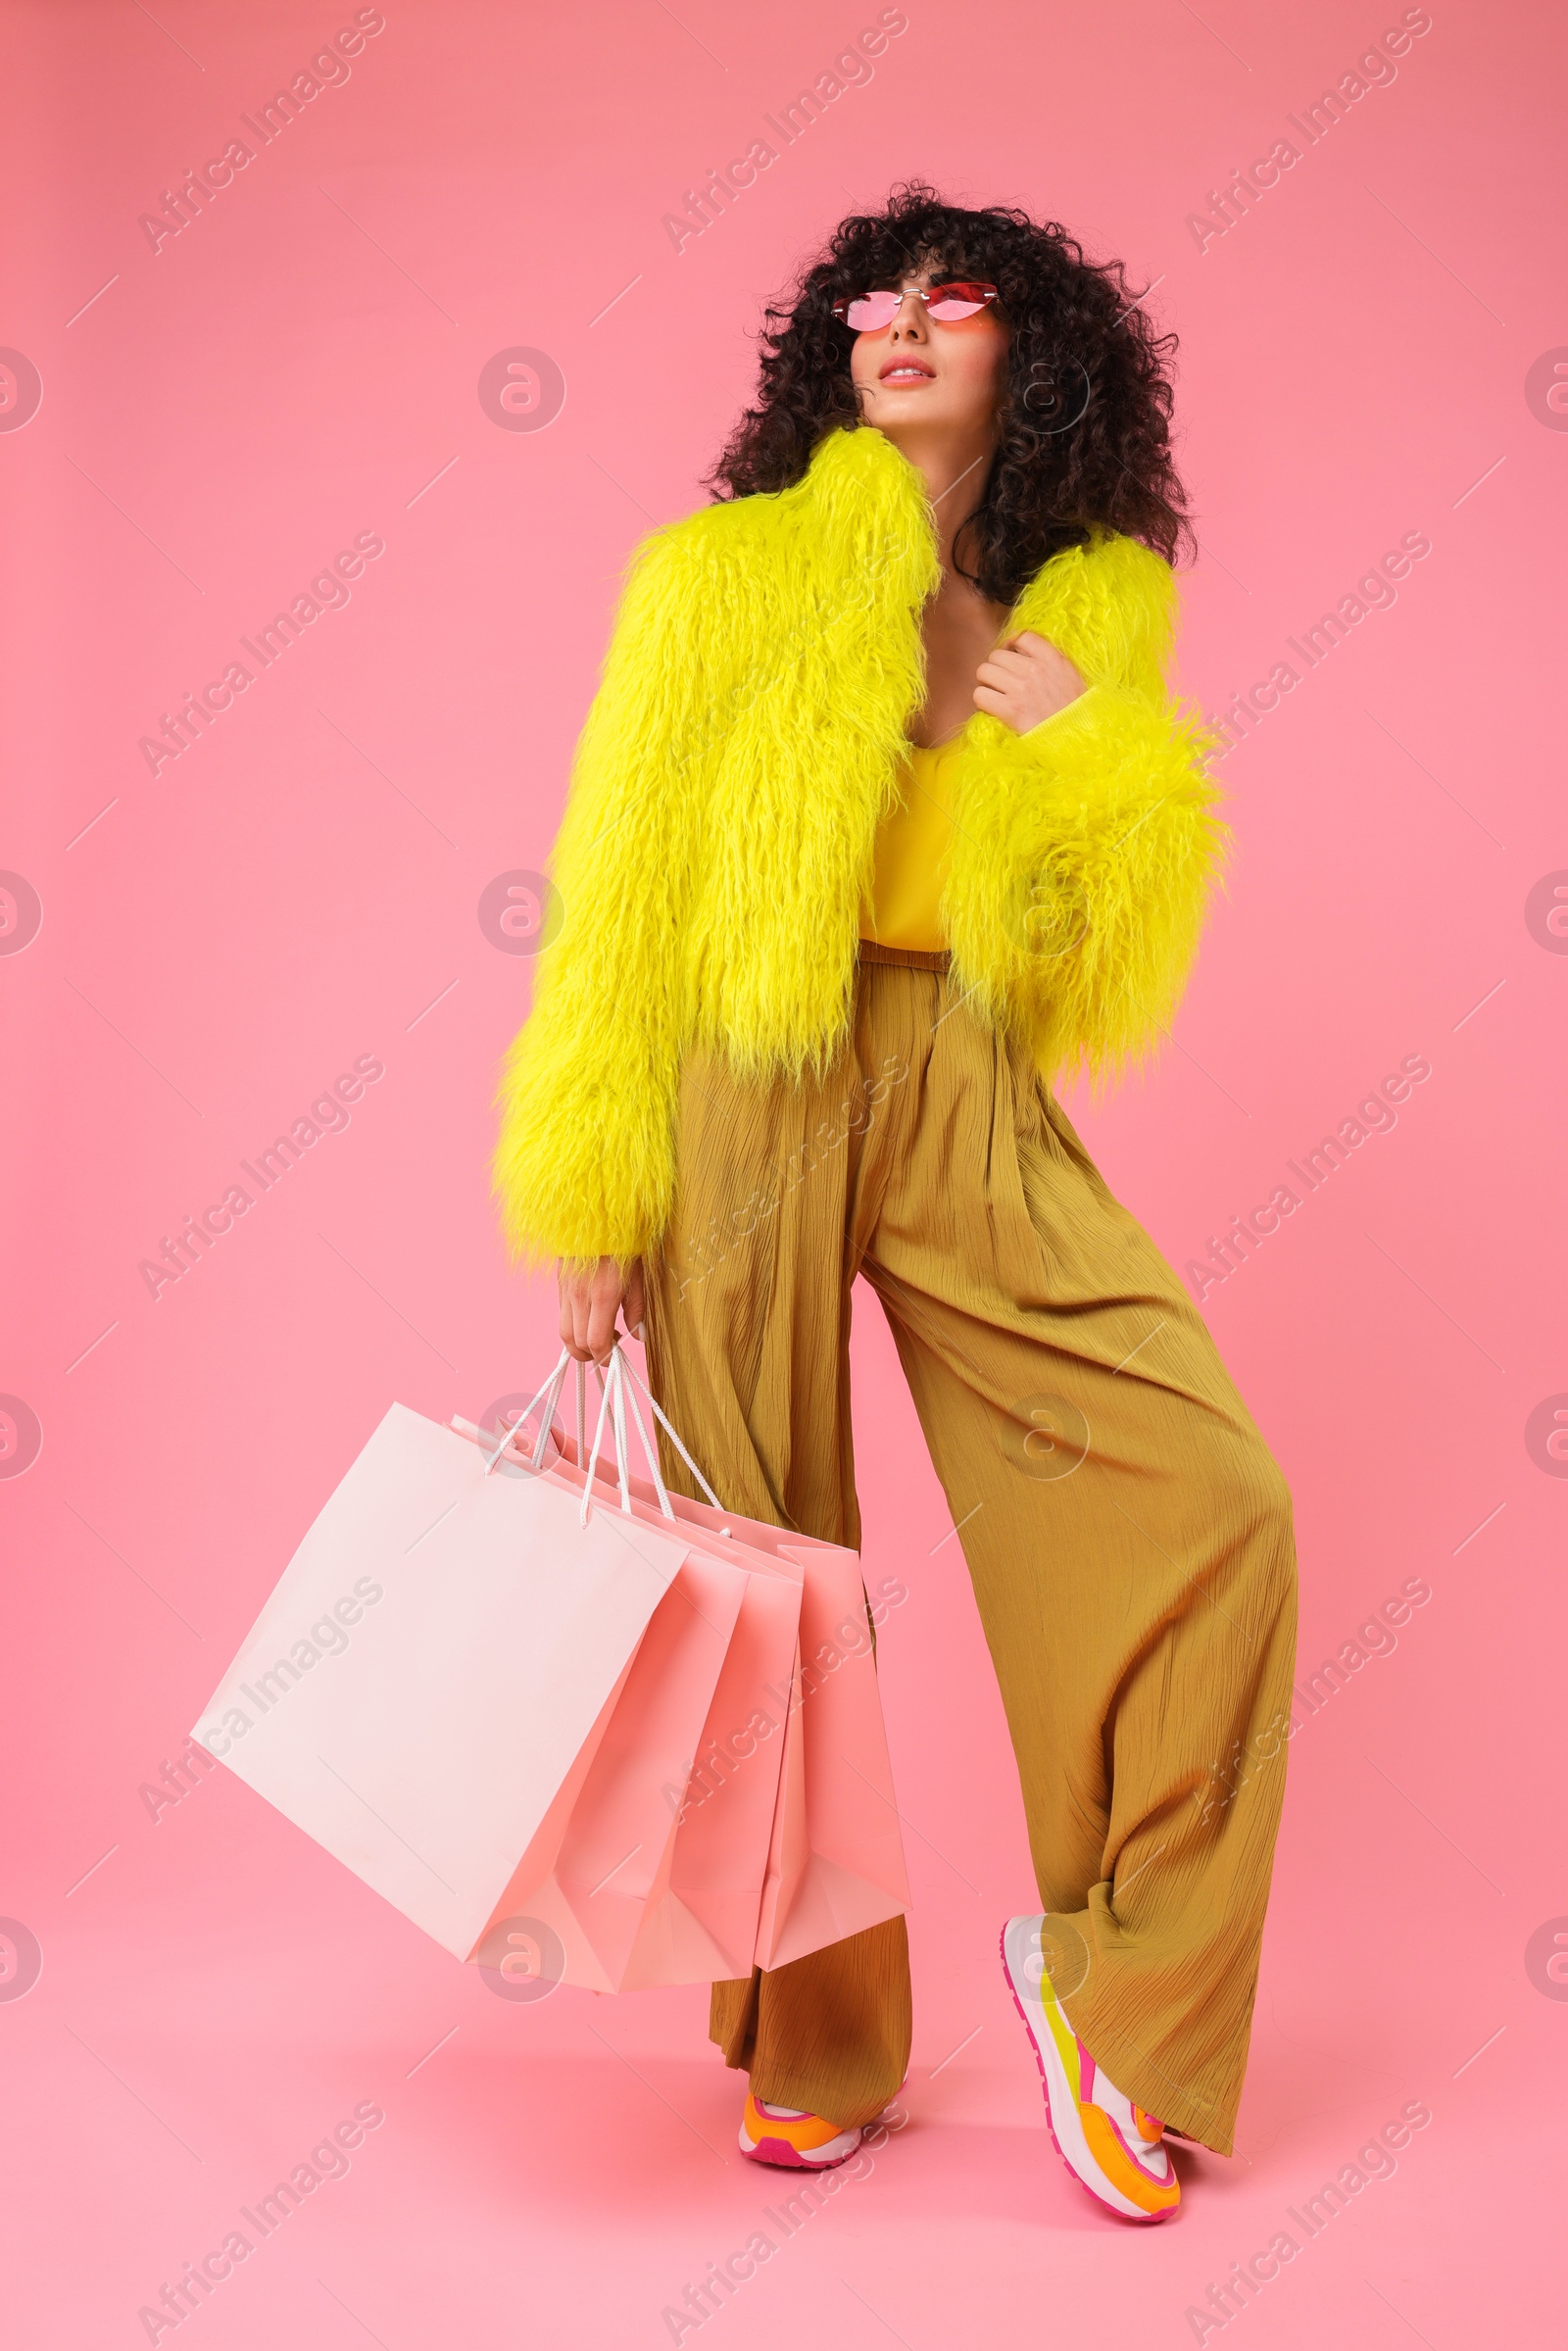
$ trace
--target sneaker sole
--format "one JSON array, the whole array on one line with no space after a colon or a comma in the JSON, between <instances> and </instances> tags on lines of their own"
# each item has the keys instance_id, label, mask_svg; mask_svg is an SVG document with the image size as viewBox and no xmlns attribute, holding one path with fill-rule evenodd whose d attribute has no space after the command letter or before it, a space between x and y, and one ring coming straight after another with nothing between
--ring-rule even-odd
<instances>
[{"instance_id":1,"label":"sneaker sole","mask_svg":"<svg viewBox=\"0 0 1568 2351\"><path fill-rule=\"evenodd\" d=\"M999 1939L999 1950L1004 1979L1037 2059L1052 2142L1071 2178L1102 2208L1138 2224L1151 2225L1166 2221L1175 2207L1152 2213L1136 2205L1103 2177L1089 2148L1079 2117L1077 2098L1072 2092L1040 1999L1026 1984L1022 1993L1007 1958L1005 1925ZM1069 2152L1069 2144L1095 2178L1093 2185ZM1039 2031L1025 2001L1033 2005L1039 2014Z\"/></svg>"},{"instance_id":2,"label":"sneaker sole","mask_svg":"<svg viewBox=\"0 0 1568 2351\"><path fill-rule=\"evenodd\" d=\"M749 2159L775 2167L812 2171L836 2168L856 2153L860 2143L860 2133L857 2131L852 2143L837 2154L804 2154L785 2139L766 2136L757 2141L751 2141L743 2124L739 2136L740 2151ZM830 2141L824 2143L830 2147L837 2142Z\"/></svg>"}]
</instances>

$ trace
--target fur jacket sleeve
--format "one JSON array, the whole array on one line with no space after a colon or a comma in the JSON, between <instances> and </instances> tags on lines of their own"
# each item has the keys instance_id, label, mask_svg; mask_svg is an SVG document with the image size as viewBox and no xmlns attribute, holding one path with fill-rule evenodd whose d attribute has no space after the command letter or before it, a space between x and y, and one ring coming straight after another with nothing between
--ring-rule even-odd
<instances>
[{"instance_id":1,"label":"fur jacket sleeve","mask_svg":"<svg viewBox=\"0 0 1568 2351\"><path fill-rule=\"evenodd\" d=\"M575 751L565 810L550 862L561 905L559 931L537 958L533 1009L507 1054L498 1101L503 1118L492 1175L512 1251L533 1261L557 1255L580 1262L611 1254L625 1262L648 1247L667 1213L672 1175L671 1121L682 1041L677 952L689 899L696 772L704 765L700 597L694 606L693 550L677 529L644 541L629 565L601 683Z\"/></svg>"}]
</instances>

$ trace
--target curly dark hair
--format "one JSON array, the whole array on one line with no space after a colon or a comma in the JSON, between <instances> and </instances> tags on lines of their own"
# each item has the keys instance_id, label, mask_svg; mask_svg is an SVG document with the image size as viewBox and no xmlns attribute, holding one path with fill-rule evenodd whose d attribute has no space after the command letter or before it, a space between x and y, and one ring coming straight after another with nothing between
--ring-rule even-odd
<instances>
[{"instance_id":1,"label":"curly dark hair","mask_svg":"<svg viewBox=\"0 0 1568 2351\"><path fill-rule=\"evenodd\" d=\"M706 483L716 500L785 489L800 480L825 432L860 420L849 367L855 332L832 316L835 298L896 283L924 265L953 276L989 279L999 288L998 311L1010 335L998 447L980 506L958 535L954 566L993 602L1010 606L1049 557L1086 541L1097 526L1135 536L1170 561L1189 550L1188 499L1174 467L1170 445L1172 334L1156 334L1119 261L1092 262L1062 226L1000 205L972 211L948 205L923 181L896 185L882 214L849 216L837 226L822 256L805 267L788 295L765 312L759 402L746 411Z\"/></svg>"}]
</instances>

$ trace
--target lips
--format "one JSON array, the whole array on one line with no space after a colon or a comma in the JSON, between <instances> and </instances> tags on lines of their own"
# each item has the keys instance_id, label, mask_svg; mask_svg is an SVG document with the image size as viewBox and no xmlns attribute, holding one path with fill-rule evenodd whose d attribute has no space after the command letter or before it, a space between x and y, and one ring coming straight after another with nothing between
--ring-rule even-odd
<instances>
[{"instance_id":1,"label":"lips","mask_svg":"<svg viewBox=\"0 0 1568 2351\"><path fill-rule=\"evenodd\" d=\"M919 361L906 358L888 361L880 372L879 380L886 382L895 380L908 382L914 382L934 379L934 370Z\"/></svg>"}]
</instances>

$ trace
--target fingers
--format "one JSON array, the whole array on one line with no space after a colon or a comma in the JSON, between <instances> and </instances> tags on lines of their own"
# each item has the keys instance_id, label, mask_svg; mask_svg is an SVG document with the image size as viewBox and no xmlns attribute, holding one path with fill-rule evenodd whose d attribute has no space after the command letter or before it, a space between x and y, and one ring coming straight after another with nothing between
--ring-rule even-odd
<instances>
[{"instance_id":1,"label":"fingers","mask_svg":"<svg viewBox=\"0 0 1568 2351\"><path fill-rule=\"evenodd\" d=\"M1022 664L1014 669L1014 675L1050 675L1061 684L1070 686L1074 693L1083 691L1086 682L1080 672L1055 644L1034 631L1022 631L1006 641L1005 645L995 650L990 659L994 661Z\"/></svg>"},{"instance_id":2,"label":"fingers","mask_svg":"<svg viewBox=\"0 0 1568 2351\"><path fill-rule=\"evenodd\" d=\"M606 1264L613 1273L612 1261L601 1259L591 1273L581 1266L568 1267L563 1262L558 1270L561 1305L559 1329L562 1342L575 1361L603 1360L610 1350L606 1346L603 1354L596 1354L593 1343L593 1325L596 1299Z\"/></svg>"},{"instance_id":3,"label":"fingers","mask_svg":"<svg viewBox=\"0 0 1568 2351\"><path fill-rule=\"evenodd\" d=\"M615 1340L615 1320L622 1294L621 1280L614 1259L606 1257L600 1259L586 1286L586 1318L583 1336L591 1359L601 1365L608 1360Z\"/></svg>"},{"instance_id":4,"label":"fingers","mask_svg":"<svg viewBox=\"0 0 1568 2351\"><path fill-rule=\"evenodd\" d=\"M976 672L977 681L999 690L1021 682L1032 673L1032 657L1004 648L997 648L981 662Z\"/></svg>"},{"instance_id":5,"label":"fingers","mask_svg":"<svg viewBox=\"0 0 1568 2351\"><path fill-rule=\"evenodd\" d=\"M986 668L995 668L1000 673L1017 678L1037 674L1042 663L1049 669L1077 674L1057 647L1035 631L1021 631L993 649L981 666L978 674L984 675Z\"/></svg>"},{"instance_id":6,"label":"fingers","mask_svg":"<svg viewBox=\"0 0 1568 2351\"><path fill-rule=\"evenodd\" d=\"M557 1264L559 1302L559 1335L563 1345L576 1360L586 1359L578 1339L576 1299L580 1277L568 1267L565 1259L560 1259Z\"/></svg>"},{"instance_id":7,"label":"fingers","mask_svg":"<svg viewBox=\"0 0 1568 2351\"><path fill-rule=\"evenodd\" d=\"M564 1261L557 1265L560 1294L559 1336L573 1359L604 1365L615 1344L617 1311L621 1312L626 1332L640 1336L645 1310L645 1285L641 1260L633 1260L623 1280L614 1258L601 1257L591 1272L581 1269L568 1270Z\"/></svg>"},{"instance_id":8,"label":"fingers","mask_svg":"<svg viewBox=\"0 0 1568 2351\"><path fill-rule=\"evenodd\" d=\"M1085 679L1057 647L1037 632L1025 630L994 649L977 669L973 700L976 710L997 717L1021 734L1066 706L1085 691Z\"/></svg>"}]
</instances>

